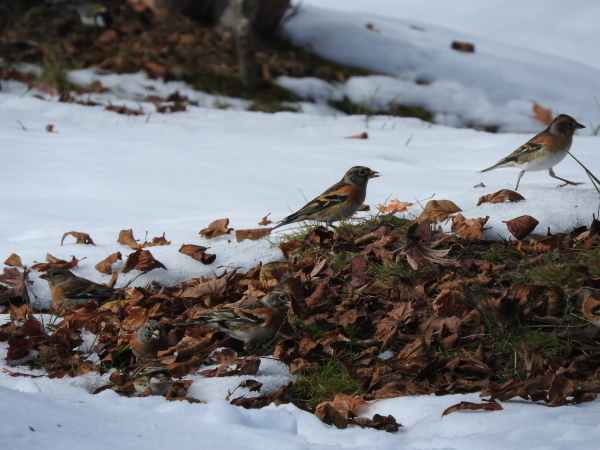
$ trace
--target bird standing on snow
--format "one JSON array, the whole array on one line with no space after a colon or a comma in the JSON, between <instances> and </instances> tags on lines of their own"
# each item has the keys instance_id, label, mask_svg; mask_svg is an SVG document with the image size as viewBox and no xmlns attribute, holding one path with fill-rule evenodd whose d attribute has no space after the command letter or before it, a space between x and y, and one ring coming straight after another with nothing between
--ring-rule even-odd
<instances>
[{"instance_id":1,"label":"bird standing on snow","mask_svg":"<svg viewBox=\"0 0 600 450\"><path fill-rule=\"evenodd\" d=\"M521 178L526 171L538 171L549 170L549 175L564 182L560 187L568 185L578 185L583 183L575 183L556 176L552 168L564 159L572 144L573 135L577 129L586 128L569 116L564 114L560 114L551 122L547 129L541 132L535 136L508 156L492 166L479 172L480 173L500 168L511 167L516 167L522 170L519 174L515 191L518 190L519 183Z\"/></svg>"},{"instance_id":2,"label":"bird standing on snow","mask_svg":"<svg viewBox=\"0 0 600 450\"><path fill-rule=\"evenodd\" d=\"M283 291L273 291L259 300L260 305L243 308L226 309L203 315L193 322L181 323L175 323L174 326L202 326L214 328L225 333L234 338L244 342L244 350L248 351L251 344L274 335L282 325L287 315L290 304L290 297L288 293Z\"/></svg>"},{"instance_id":3,"label":"bird standing on snow","mask_svg":"<svg viewBox=\"0 0 600 450\"><path fill-rule=\"evenodd\" d=\"M309 202L302 208L296 212L286 217L277 225L273 229L295 222L309 220L325 222L328 227L333 222L348 218L354 214L363 203L365 199L367 186L369 179L381 176L377 172L363 166L355 166L347 171L342 180L332 186L319 196Z\"/></svg>"},{"instance_id":4,"label":"bird standing on snow","mask_svg":"<svg viewBox=\"0 0 600 450\"><path fill-rule=\"evenodd\" d=\"M84 304L91 300L93 300L100 304L107 302L115 291L114 289L108 286L96 283L84 278L74 275L69 269L54 267L38 277L48 281L51 293L52 302L56 305L63 305L67 310L79 304Z\"/></svg>"},{"instance_id":5,"label":"bird standing on snow","mask_svg":"<svg viewBox=\"0 0 600 450\"><path fill-rule=\"evenodd\" d=\"M80 4L68 4L66 8L76 11L79 15L81 22L87 26L95 26L105 28L112 23L112 17L107 9L104 5L96 3L84 3Z\"/></svg>"}]
</instances>

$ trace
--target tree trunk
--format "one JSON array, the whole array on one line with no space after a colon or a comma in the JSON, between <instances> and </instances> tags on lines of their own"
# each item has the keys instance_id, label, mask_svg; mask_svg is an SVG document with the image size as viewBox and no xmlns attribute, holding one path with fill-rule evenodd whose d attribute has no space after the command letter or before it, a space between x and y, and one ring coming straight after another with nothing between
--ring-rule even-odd
<instances>
[{"instance_id":1,"label":"tree trunk","mask_svg":"<svg viewBox=\"0 0 600 450\"><path fill-rule=\"evenodd\" d=\"M245 87L251 91L255 91L258 83L257 66L254 57L256 42L254 30L254 25L258 12L258 4L256 0L231 0L235 2L235 37L236 49L240 80Z\"/></svg>"}]
</instances>

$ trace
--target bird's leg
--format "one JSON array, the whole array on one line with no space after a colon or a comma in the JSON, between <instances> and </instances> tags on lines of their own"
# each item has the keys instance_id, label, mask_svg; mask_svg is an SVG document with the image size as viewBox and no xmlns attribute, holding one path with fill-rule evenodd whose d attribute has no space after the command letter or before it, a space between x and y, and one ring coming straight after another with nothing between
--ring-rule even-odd
<instances>
[{"instance_id":1,"label":"bird's leg","mask_svg":"<svg viewBox=\"0 0 600 450\"><path fill-rule=\"evenodd\" d=\"M516 186L515 191L517 191L519 186L520 181L525 172L525 170L523 170L519 173L517 182Z\"/></svg>"},{"instance_id":2,"label":"bird's leg","mask_svg":"<svg viewBox=\"0 0 600 450\"><path fill-rule=\"evenodd\" d=\"M554 174L553 168L550 168L549 171L549 175L554 178L565 182L566 183L556 186L559 187L563 187L567 185L571 185L575 186L580 185L585 183L579 182L572 182L565 179L559 177Z\"/></svg>"}]
</instances>

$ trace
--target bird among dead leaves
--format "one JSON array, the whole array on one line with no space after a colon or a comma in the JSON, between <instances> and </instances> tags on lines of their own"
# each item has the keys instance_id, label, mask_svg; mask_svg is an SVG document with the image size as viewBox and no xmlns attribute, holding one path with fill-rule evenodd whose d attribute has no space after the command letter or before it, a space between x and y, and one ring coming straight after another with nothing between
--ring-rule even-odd
<instances>
[{"instance_id":1,"label":"bird among dead leaves","mask_svg":"<svg viewBox=\"0 0 600 450\"><path fill-rule=\"evenodd\" d=\"M205 326L224 332L230 336L244 342L244 350L248 351L253 343L274 335L282 325L289 311L291 299L289 293L284 291L273 291L260 299L258 305L254 305L244 308L244 307L225 309L202 315L197 318L192 322L172 324L176 326Z\"/></svg>"}]
</instances>

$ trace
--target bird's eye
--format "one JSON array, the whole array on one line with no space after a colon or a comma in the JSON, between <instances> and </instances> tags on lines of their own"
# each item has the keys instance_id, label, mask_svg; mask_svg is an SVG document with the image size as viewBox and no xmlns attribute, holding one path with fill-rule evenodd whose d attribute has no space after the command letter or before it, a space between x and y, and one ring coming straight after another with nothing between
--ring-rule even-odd
<instances>
[{"instance_id":1,"label":"bird's eye","mask_svg":"<svg viewBox=\"0 0 600 450\"><path fill-rule=\"evenodd\" d=\"M573 127L574 126L573 122L569 122L568 125L569 127Z\"/></svg>"}]
</instances>

